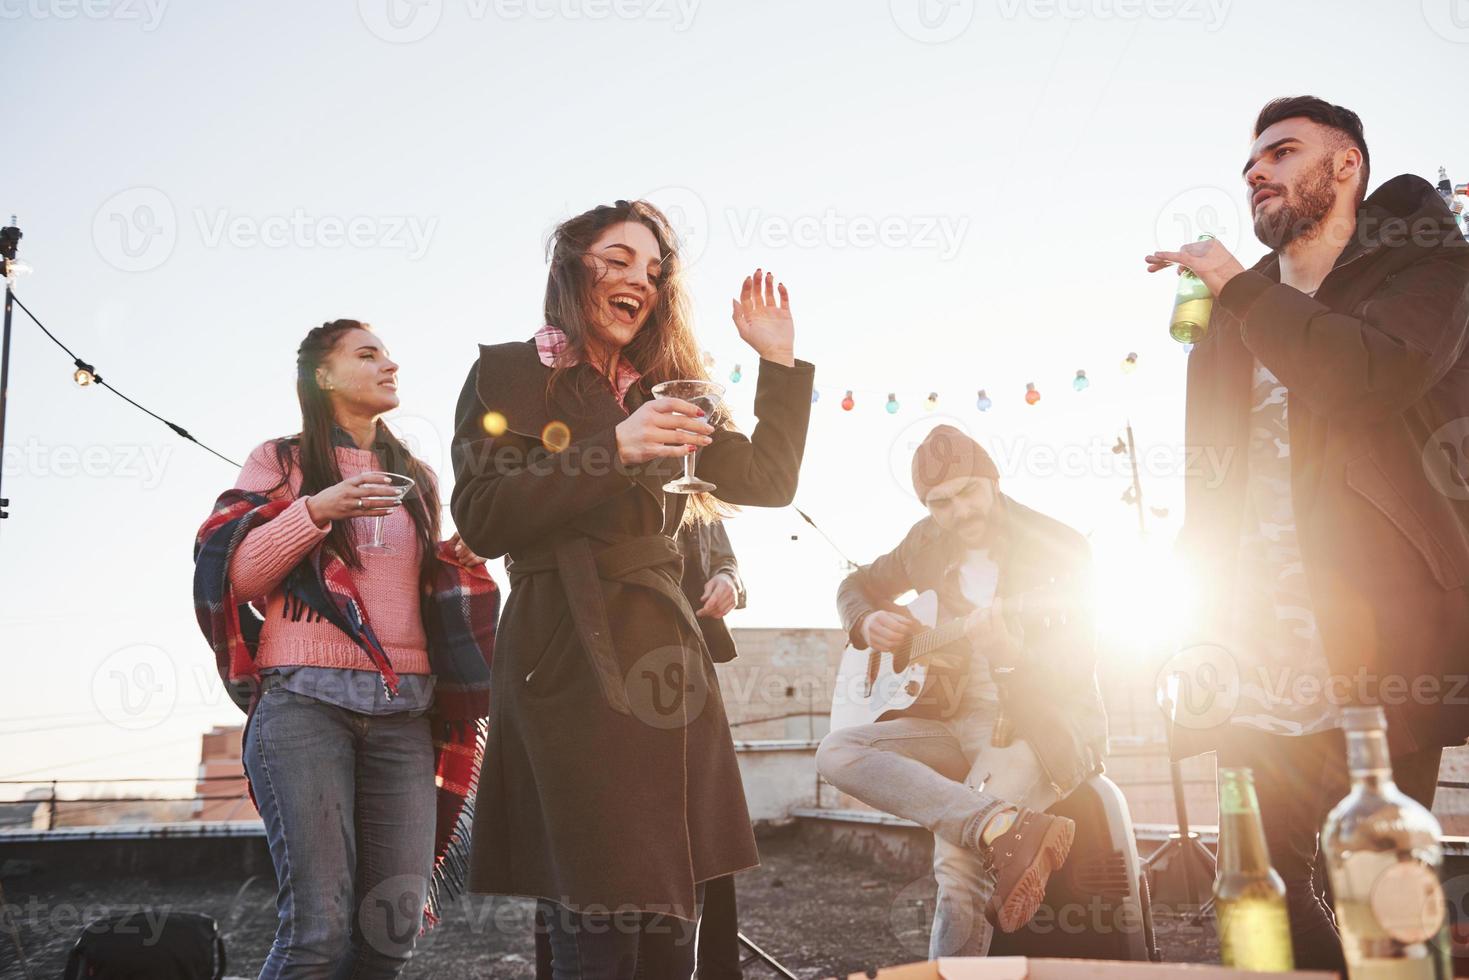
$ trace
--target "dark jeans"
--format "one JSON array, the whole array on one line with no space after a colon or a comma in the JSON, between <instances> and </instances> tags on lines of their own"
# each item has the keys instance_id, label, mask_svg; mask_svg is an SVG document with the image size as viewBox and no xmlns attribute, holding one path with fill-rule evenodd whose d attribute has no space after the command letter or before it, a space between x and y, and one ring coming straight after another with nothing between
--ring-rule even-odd
<instances>
[{"instance_id":1,"label":"dark jeans","mask_svg":"<svg viewBox=\"0 0 1469 980\"><path fill-rule=\"evenodd\" d=\"M742 980L741 957L738 936L738 918L734 875L714 879L705 883L704 899L697 940L697 980Z\"/></svg>"},{"instance_id":2,"label":"dark jeans","mask_svg":"<svg viewBox=\"0 0 1469 980\"><path fill-rule=\"evenodd\" d=\"M632 912L607 915L580 914L543 899L538 901L535 916L537 943L537 978L556 980L691 980L695 964L695 935L697 923L661 914ZM705 885L697 886L696 900L702 904Z\"/></svg>"},{"instance_id":3,"label":"dark jeans","mask_svg":"<svg viewBox=\"0 0 1469 980\"><path fill-rule=\"evenodd\" d=\"M436 799L431 733L426 717L403 714L368 716L276 688L266 691L248 725L243 746L244 763L262 815L278 883L276 936L260 975L261 980L284 978L396 978L411 955L420 928L433 856Z\"/></svg>"},{"instance_id":4,"label":"dark jeans","mask_svg":"<svg viewBox=\"0 0 1469 980\"><path fill-rule=\"evenodd\" d=\"M1344 956L1328 898L1324 868L1319 850L1319 832L1329 811L1347 794L1350 783L1346 765L1344 736L1339 729L1306 736L1286 736L1236 729L1218 752L1218 765L1252 769L1271 861L1286 886L1296 969L1334 970L1346 976ZM1442 748L1430 748L1392 759L1394 779L1399 789L1426 807L1433 806Z\"/></svg>"}]
</instances>

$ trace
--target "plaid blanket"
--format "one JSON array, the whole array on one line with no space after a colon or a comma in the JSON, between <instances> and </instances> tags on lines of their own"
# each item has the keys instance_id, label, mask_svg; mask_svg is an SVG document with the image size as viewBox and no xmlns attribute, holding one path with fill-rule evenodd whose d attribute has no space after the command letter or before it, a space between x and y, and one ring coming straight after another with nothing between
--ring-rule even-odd
<instances>
[{"instance_id":1,"label":"plaid blanket","mask_svg":"<svg viewBox=\"0 0 1469 980\"><path fill-rule=\"evenodd\" d=\"M435 924L442 903L452 899L464 886L473 797L483 753L489 706L490 669L499 605L498 588L483 565L468 569L455 562L448 542L439 543L430 587L421 604L431 670L436 676L433 708L428 712L434 739L437 794L435 858L425 922ZM232 489L221 495L195 538L194 602L199 625L215 654L219 673L234 703L251 716L259 697L260 672L255 659L264 618L250 603L233 594L227 573L234 551L251 529L274 518L292 502ZM376 636L346 563L327 547L318 546L288 574L282 585L288 602L302 604L337 627L361 647L391 693L396 693L399 679Z\"/></svg>"}]
</instances>

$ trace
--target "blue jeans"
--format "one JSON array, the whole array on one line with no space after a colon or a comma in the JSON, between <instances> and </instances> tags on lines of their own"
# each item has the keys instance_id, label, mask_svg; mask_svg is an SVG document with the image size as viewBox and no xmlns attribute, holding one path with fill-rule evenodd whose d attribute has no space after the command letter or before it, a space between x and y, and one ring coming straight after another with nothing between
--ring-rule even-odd
<instances>
[{"instance_id":1,"label":"blue jeans","mask_svg":"<svg viewBox=\"0 0 1469 980\"><path fill-rule=\"evenodd\" d=\"M537 902L536 929L548 938L551 980L689 980L695 969L695 940L697 923L667 915L639 912L604 914L580 914L543 898ZM538 942L537 977L544 976L542 958L543 946ZM696 901L702 905L705 884L696 885Z\"/></svg>"},{"instance_id":2,"label":"blue jeans","mask_svg":"<svg viewBox=\"0 0 1469 980\"><path fill-rule=\"evenodd\" d=\"M359 714L275 687L267 689L247 727L243 750L246 771L258 802L278 882L276 936L259 978L332 978L338 980L397 977L410 957L420 928L433 857L436 796L430 728L424 716Z\"/></svg>"},{"instance_id":3,"label":"blue jeans","mask_svg":"<svg viewBox=\"0 0 1469 980\"><path fill-rule=\"evenodd\" d=\"M934 873L938 886L929 945L929 958L987 955L993 931L985 913L996 884L995 873L977 840L986 818L1006 802L1041 811L1055 804L1060 797L1032 748L1022 739L1000 749L990 743L999 708L991 702L967 707L961 716L947 721L905 717L835 731L827 735L817 751L817 768L823 777L845 793L879 809L917 822L935 834Z\"/></svg>"}]
</instances>

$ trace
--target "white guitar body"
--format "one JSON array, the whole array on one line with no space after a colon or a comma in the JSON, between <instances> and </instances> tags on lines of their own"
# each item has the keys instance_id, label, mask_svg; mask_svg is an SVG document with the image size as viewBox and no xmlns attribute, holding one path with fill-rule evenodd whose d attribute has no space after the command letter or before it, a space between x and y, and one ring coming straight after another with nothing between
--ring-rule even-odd
<instances>
[{"instance_id":1,"label":"white guitar body","mask_svg":"<svg viewBox=\"0 0 1469 980\"><path fill-rule=\"evenodd\" d=\"M934 631L938 614L938 597L935 591L925 591L904 608L927 629L912 640L898 653L861 650L849 645L842 655L834 688L830 727L832 731L877 722L886 713L907 709L915 703L923 691L930 668L927 655L961 637L963 621L958 621L941 631ZM895 658L904 665L902 670L894 670Z\"/></svg>"}]
</instances>

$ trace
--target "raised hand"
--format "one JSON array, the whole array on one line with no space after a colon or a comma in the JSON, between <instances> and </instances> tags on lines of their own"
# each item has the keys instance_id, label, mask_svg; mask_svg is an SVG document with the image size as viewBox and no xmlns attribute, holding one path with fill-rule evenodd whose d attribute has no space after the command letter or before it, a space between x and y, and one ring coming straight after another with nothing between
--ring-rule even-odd
<instances>
[{"instance_id":1,"label":"raised hand","mask_svg":"<svg viewBox=\"0 0 1469 980\"><path fill-rule=\"evenodd\" d=\"M773 274L757 269L754 274L744 280L738 299L733 300L733 320L743 340L751 346L761 358L788 366L794 365L794 329L787 289L783 283L776 284Z\"/></svg>"}]
</instances>

